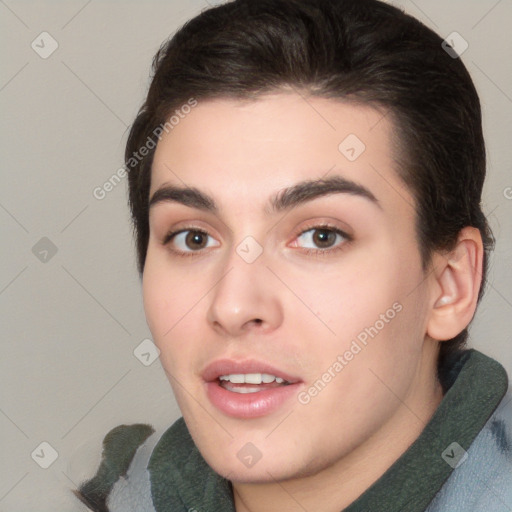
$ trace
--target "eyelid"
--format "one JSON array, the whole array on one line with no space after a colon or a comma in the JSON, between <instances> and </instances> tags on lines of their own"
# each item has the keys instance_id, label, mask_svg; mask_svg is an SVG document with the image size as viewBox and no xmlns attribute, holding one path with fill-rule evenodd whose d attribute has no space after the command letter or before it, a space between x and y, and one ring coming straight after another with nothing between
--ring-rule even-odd
<instances>
[{"instance_id":1,"label":"eyelid","mask_svg":"<svg viewBox=\"0 0 512 512\"><path fill-rule=\"evenodd\" d=\"M320 230L324 229L339 233L343 236L348 240L353 240L353 236L344 229L329 221L316 220L301 226L297 231L293 238L295 238L299 236L308 231L315 229Z\"/></svg>"},{"instance_id":2,"label":"eyelid","mask_svg":"<svg viewBox=\"0 0 512 512\"><path fill-rule=\"evenodd\" d=\"M215 238L211 233L212 229L208 227L203 226L201 221L188 221L191 223L187 223L187 221L183 221L177 223L171 228L166 231L163 238L162 242L163 246L167 244L172 236L175 236L185 231L190 231L199 232L207 235L211 237Z\"/></svg>"},{"instance_id":3,"label":"eyelid","mask_svg":"<svg viewBox=\"0 0 512 512\"><path fill-rule=\"evenodd\" d=\"M171 230L166 234L162 242L163 245L167 245L170 241L180 234L187 232L194 232L202 234L207 236L211 238L215 238L204 228L199 228L195 226L184 226L186 227ZM193 252L200 252L198 251L190 251Z\"/></svg>"},{"instance_id":4,"label":"eyelid","mask_svg":"<svg viewBox=\"0 0 512 512\"><path fill-rule=\"evenodd\" d=\"M333 247L323 248L299 248L305 254L316 257L327 257L345 249L347 245L351 243L355 238L351 235L331 222L321 221L312 221L309 225L303 226L299 229L294 237L294 240L301 236L309 231L317 230L322 231L320 230L330 231L343 237L345 239Z\"/></svg>"}]
</instances>

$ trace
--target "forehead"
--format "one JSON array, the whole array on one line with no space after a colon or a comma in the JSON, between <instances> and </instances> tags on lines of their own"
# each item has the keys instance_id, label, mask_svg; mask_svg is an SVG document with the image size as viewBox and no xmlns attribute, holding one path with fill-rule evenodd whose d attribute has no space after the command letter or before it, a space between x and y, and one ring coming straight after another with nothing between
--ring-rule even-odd
<instances>
[{"instance_id":1,"label":"forehead","mask_svg":"<svg viewBox=\"0 0 512 512\"><path fill-rule=\"evenodd\" d=\"M232 202L263 206L273 193L303 180L340 176L369 188L383 205L394 206L394 210L409 209L413 203L412 194L398 177L394 160L393 125L386 113L371 107L332 99L302 96L294 93L280 93L264 96L254 101L238 101L231 99L218 99L201 101L170 130L163 135L157 146L153 161L150 197L162 185L169 184L199 188L214 196L220 205L228 205Z\"/></svg>"}]
</instances>

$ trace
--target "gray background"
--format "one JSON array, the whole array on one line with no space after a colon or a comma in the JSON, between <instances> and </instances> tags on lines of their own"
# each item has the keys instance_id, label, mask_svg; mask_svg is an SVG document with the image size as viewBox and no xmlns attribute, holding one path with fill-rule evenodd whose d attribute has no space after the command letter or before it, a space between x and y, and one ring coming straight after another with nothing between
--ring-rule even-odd
<instances>
[{"instance_id":1,"label":"gray background","mask_svg":"<svg viewBox=\"0 0 512 512\"><path fill-rule=\"evenodd\" d=\"M67 491L82 479L92 475L100 459L101 441L110 428L123 423L146 422L163 429L180 415L158 360L146 367L132 353L150 335L144 317L126 201L125 179L101 200L95 199L92 191L110 178L121 165L126 132L147 90L151 59L161 42L188 19L209 5L201 0L145 1L0 1L0 39L2 50L2 71L0 81L2 165L0 208L2 259L0 274L0 298L2 334L0 417L3 462L0 477L0 511L26 511L85 510ZM470 45L462 57L474 79L482 100L490 172L485 189L485 206L498 242L489 276L490 286L471 330L471 345L500 361L512 373L511 337L512 299L512 184L510 138L512 103L511 34L512 4L511 0L404 0L400 5L445 37L456 30ZM58 42L58 49L44 60L30 45L45 30ZM59 455L47 470L39 466L50 461L52 450L41 442L49 443ZM49 248L46 236L58 250L53 256ZM50 49L50 39L45 39L44 50Z\"/></svg>"}]
</instances>

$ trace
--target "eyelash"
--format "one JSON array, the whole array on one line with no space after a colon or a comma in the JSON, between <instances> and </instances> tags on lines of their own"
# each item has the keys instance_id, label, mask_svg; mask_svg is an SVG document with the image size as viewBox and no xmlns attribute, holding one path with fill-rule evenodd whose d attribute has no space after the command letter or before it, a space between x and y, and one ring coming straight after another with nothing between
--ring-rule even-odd
<instances>
[{"instance_id":1,"label":"eyelash","mask_svg":"<svg viewBox=\"0 0 512 512\"><path fill-rule=\"evenodd\" d=\"M343 237L345 239L341 243L333 248L323 249L319 249L301 248L306 254L321 257L330 255L344 249L346 244L352 241L354 239L345 232L332 225L326 223L319 225L315 224L299 231L295 236L295 238L299 237L309 231L330 231ZM206 231L191 226L175 231L170 231L165 237L162 243L165 246L169 244L176 235L188 231L198 233L204 236L210 236ZM181 257L191 257L200 256L203 250L193 251L179 251L171 248L171 251Z\"/></svg>"}]
</instances>

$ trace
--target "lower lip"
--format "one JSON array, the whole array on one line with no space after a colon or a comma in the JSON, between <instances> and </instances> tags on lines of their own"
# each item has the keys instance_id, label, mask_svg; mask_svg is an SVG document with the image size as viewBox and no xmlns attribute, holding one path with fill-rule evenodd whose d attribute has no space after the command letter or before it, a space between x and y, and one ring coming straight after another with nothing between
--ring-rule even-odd
<instances>
[{"instance_id":1,"label":"lower lip","mask_svg":"<svg viewBox=\"0 0 512 512\"><path fill-rule=\"evenodd\" d=\"M260 417L270 414L282 407L287 400L297 395L301 383L290 384L283 386L251 393L242 394L227 390L220 386L217 381L206 383L207 391L207 395L212 404L224 413L230 416L243 419Z\"/></svg>"}]
</instances>

